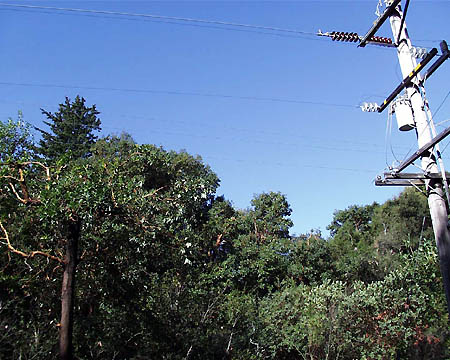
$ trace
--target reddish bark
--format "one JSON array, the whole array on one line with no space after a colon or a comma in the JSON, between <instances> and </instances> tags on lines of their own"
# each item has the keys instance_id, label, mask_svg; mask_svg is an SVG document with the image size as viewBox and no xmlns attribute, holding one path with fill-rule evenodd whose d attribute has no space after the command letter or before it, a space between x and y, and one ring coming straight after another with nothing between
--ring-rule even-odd
<instances>
[{"instance_id":1,"label":"reddish bark","mask_svg":"<svg viewBox=\"0 0 450 360\"><path fill-rule=\"evenodd\" d=\"M73 346L72 342L73 324L74 292L76 267L78 261L77 256L78 244L80 236L80 221L73 221L68 224L68 235L64 265L61 299L61 314L59 339L60 359L63 360L73 360Z\"/></svg>"}]
</instances>

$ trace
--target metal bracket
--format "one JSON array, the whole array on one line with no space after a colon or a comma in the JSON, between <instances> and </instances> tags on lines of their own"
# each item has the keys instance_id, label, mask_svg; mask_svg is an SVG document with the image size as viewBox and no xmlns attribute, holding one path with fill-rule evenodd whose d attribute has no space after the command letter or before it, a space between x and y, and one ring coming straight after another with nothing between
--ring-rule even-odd
<instances>
[{"instance_id":1,"label":"metal bracket","mask_svg":"<svg viewBox=\"0 0 450 360\"><path fill-rule=\"evenodd\" d=\"M441 180L443 179L439 173L431 173L427 174L419 173L406 173L402 174L388 173L383 174L384 177L378 176L375 181L375 186L422 186L426 185L426 181L434 179Z\"/></svg>"},{"instance_id":2,"label":"metal bracket","mask_svg":"<svg viewBox=\"0 0 450 360\"><path fill-rule=\"evenodd\" d=\"M424 81L430 77L436 70L439 66L443 64L446 60L450 58L450 52L448 48L448 46L445 40L443 40L440 44L441 52L442 50L442 55L436 60L434 64L432 64L425 74L423 80Z\"/></svg>"},{"instance_id":3,"label":"metal bracket","mask_svg":"<svg viewBox=\"0 0 450 360\"><path fill-rule=\"evenodd\" d=\"M381 113L398 94L406 87L411 84L413 78L421 71L424 66L426 66L437 53L437 49L433 48L427 55L415 68L397 87L388 97L379 108L377 111Z\"/></svg>"},{"instance_id":4,"label":"metal bracket","mask_svg":"<svg viewBox=\"0 0 450 360\"><path fill-rule=\"evenodd\" d=\"M385 11L378 18L374 23L370 30L368 32L362 39L358 47L365 47L368 41L376 32L382 25L395 9L397 5L402 1L400 0L393 0L389 7L385 9Z\"/></svg>"},{"instance_id":5,"label":"metal bracket","mask_svg":"<svg viewBox=\"0 0 450 360\"><path fill-rule=\"evenodd\" d=\"M450 134L450 127L449 127L443 131L419 149L411 156L400 164L397 168L393 169L392 173L394 174L398 174L399 173L421 156L431 148Z\"/></svg>"}]
</instances>

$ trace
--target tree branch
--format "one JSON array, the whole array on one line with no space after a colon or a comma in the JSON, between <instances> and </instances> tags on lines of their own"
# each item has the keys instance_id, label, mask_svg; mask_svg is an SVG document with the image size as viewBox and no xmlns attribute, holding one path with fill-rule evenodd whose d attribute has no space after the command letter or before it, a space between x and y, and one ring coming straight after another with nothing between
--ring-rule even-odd
<instances>
[{"instance_id":1,"label":"tree branch","mask_svg":"<svg viewBox=\"0 0 450 360\"><path fill-rule=\"evenodd\" d=\"M46 176L46 180L50 182L50 168L41 163L34 161L30 161L26 162L6 162L0 163L0 166L10 166L12 170L17 170L19 174L19 178L9 175L0 176L1 178L13 180L17 181L20 185L22 193L22 198L18 193L11 181L8 183L12 191L17 199L22 203L26 205L31 204L36 204L40 203L40 200L31 198L29 194L28 187L25 180L24 171L23 171L25 166L34 165L40 166L45 170Z\"/></svg>"},{"instance_id":2,"label":"tree branch","mask_svg":"<svg viewBox=\"0 0 450 360\"><path fill-rule=\"evenodd\" d=\"M17 191L16 190L14 186L14 185L10 182L8 183L12 191L17 199L24 204L26 204L29 202L26 200L21 198Z\"/></svg>"},{"instance_id":3,"label":"tree branch","mask_svg":"<svg viewBox=\"0 0 450 360\"><path fill-rule=\"evenodd\" d=\"M36 255L40 255L47 258L58 262L62 264L64 264L63 260L57 257L42 251L33 251L29 253L26 253L13 247L10 241L8 233L0 220L0 229L1 229L3 233L3 237L0 237L0 239L5 240L9 251L17 254L23 257L28 258L32 258L36 256Z\"/></svg>"},{"instance_id":4,"label":"tree branch","mask_svg":"<svg viewBox=\"0 0 450 360\"><path fill-rule=\"evenodd\" d=\"M143 196L143 198L146 198L151 196L152 197L159 191L165 188L163 187L165 186L161 187L152 191L152 192Z\"/></svg>"}]
</instances>

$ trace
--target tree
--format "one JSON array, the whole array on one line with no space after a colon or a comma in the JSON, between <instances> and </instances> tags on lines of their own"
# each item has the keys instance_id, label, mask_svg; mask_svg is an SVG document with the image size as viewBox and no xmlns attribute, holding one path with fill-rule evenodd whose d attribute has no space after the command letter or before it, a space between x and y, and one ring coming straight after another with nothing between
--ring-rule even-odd
<instances>
[{"instance_id":1,"label":"tree","mask_svg":"<svg viewBox=\"0 0 450 360\"><path fill-rule=\"evenodd\" d=\"M48 160L52 161L69 152L71 159L88 157L91 153L91 147L95 142L98 137L94 135L94 131L100 131L101 120L96 116L100 114L95 105L91 107L86 107L84 97L77 96L72 103L67 96L64 103L59 105L59 110L54 114L41 108L42 113L46 116L48 120L43 122L50 127L51 133L41 129L36 129L42 134L42 138L39 142L38 152Z\"/></svg>"},{"instance_id":2,"label":"tree","mask_svg":"<svg viewBox=\"0 0 450 360\"><path fill-rule=\"evenodd\" d=\"M263 193L255 197L251 202L254 209L251 213L256 236L263 240L268 236L272 236L280 238L289 238L289 228L293 225L292 221L287 217L291 215L292 211L284 195L278 192L272 192L268 193Z\"/></svg>"},{"instance_id":3,"label":"tree","mask_svg":"<svg viewBox=\"0 0 450 360\"><path fill-rule=\"evenodd\" d=\"M74 352L95 351L113 358L118 339L123 340L120 352L122 358L145 352L142 342L129 344L129 334L136 334L136 324L130 324L124 333L123 327L132 312L143 319L141 332L146 332L148 341L169 346L170 339L161 338L163 331L158 324L164 317L155 316L158 298L168 298L161 288L162 283L170 284L168 292L174 291L173 284L182 284L189 279L190 264L197 266L202 256L202 244L195 233L202 227L218 182L216 175L198 159L185 153L168 152L150 145L139 146L131 143L107 139L94 150L91 157L68 160L63 155L49 167L42 164L17 162L11 170L26 169L23 175L30 193L29 197L36 200L31 207L19 200L24 198L19 177L1 176L2 193L14 207L1 213L2 237L10 247L11 256L21 255L33 269L37 267L54 281L61 284L60 355L61 359L71 359ZM99 348L91 342L84 347L80 338L84 336L83 323L74 323L74 311L83 320L82 314L95 314L95 334L90 327L90 340L103 345ZM57 261L55 271L48 274L38 255ZM167 321L179 330L180 317ZM74 307L75 294L79 295L79 307ZM59 270L63 270L62 281L55 278ZM81 272L76 276L78 287L74 287L75 275L81 267ZM79 339L72 343L72 330ZM26 239L19 250L20 239ZM118 334L115 339L109 334ZM165 307L164 313L171 314ZM13 187L7 185L12 181Z\"/></svg>"},{"instance_id":4,"label":"tree","mask_svg":"<svg viewBox=\"0 0 450 360\"><path fill-rule=\"evenodd\" d=\"M32 153L33 141L31 131L31 126L24 121L22 112L19 111L17 120L15 122L13 119L9 118L6 123L0 122L0 162L5 163L15 161L20 159L24 160L29 159Z\"/></svg>"},{"instance_id":5,"label":"tree","mask_svg":"<svg viewBox=\"0 0 450 360\"><path fill-rule=\"evenodd\" d=\"M425 238L430 239L434 239L433 228L432 230L431 219L428 207L427 198L424 194L411 187L401 192L399 196L387 201L375 210L373 218L374 225L377 227L377 234L375 242L380 251L384 253L397 253L410 250L403 247L407 238L411 247L417 248L421 239Z\"/></svg>"},{"instance_id":6,"label":"tree","mask_svg":"<svg viewBox=\"0 0 450 360\"><path fill-rule=\"evenodd\" d=\"M364 206L353 205L344 210L335 211L332 223L326 228L330 230L331 239L330 244L335 265L344 280L361 280L368 282L381 279L385 274L380 268L377 259L377 253L374 244L374 237L378 229L373 223L374 211L380 206L376 203Z\"/></svg>"}]
</instances>

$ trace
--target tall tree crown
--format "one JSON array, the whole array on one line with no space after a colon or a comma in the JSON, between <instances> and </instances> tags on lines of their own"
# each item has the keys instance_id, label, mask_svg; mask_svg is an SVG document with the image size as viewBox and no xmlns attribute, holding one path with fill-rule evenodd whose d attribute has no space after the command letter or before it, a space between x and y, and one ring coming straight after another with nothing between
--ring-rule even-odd
<instances>
[{"instance_id":1,"label":"tall tree crown","mask_svg":"<svg viewBox=\"0 0 450 360\"><path fill-rule=\"evenodd\" d=\"M59 105L59 110L54 113L41 109L42 113L46 116L48 120L43 122L50 127L51 133L40 129L36 129L42 133L42 138L39 142L38 152L49 160L53 160L64 154L70 153L72 158L84 158L90 156L90 147L94 144L98 137L94 135L94 131L100 131L101 120L96 116L100 114L95 105L87 108L84 97L77 96L73 102L67 97L64 103Z\"/></svg>"}]
</instances>

